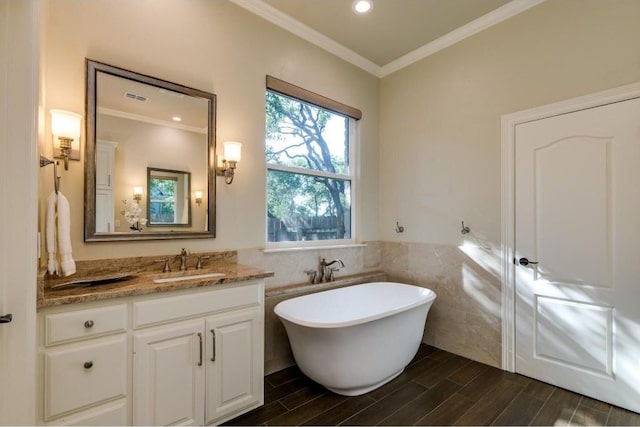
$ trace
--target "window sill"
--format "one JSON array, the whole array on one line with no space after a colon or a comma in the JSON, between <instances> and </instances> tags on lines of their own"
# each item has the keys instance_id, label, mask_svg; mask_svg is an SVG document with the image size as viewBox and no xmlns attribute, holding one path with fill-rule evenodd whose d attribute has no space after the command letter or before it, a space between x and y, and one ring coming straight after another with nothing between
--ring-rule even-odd
<instances>
[{"instance_id":1,"label":"window sill","mask_svg":"<svg viewBox=\"0 0 640 427\"><path fill-rule=\"evenodd\" d=\"M292 252L309 251L316 250L339 249L343 249L363 247L369 246L365 243L351 243L349 244L320 245L308 246L289 247L273 248L268 248L262 249L262 252L266 254L273 253Z\"/></svg>"}]
</instances>

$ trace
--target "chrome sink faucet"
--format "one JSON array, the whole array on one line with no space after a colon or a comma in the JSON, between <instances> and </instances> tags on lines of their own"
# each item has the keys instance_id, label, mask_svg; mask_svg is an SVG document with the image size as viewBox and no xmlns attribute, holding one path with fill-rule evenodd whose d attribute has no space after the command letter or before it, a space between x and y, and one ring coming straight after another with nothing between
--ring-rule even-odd
<instances>
[{"instance_id":1,"label":"chrome sink faucet","mask_svg":"<svg viewBox=\"0 0 640 427\"><path fill-rule=\"evenodd\" d=\"M189 254L189 253L185 248L181 248L181 253L177 256L180 257L180 265L179 270L182 271L186 271L187 269L187 258Z\"/></svg>"}]
</instances>

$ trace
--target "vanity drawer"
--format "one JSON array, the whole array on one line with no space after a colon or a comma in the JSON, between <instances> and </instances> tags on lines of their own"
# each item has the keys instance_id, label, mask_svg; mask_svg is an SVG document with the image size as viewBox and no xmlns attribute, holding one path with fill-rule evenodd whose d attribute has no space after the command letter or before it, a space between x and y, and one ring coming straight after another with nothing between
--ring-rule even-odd
<instances>
[{"instance_id":1,"label":"vanity drawer","mask_svg":"<svg viewBox=\"0 0 640 427\"><path fill-rule=\"evenodd\" d=\"M49 346L53 345L112 333L125 332L127 325L127 308L125 304L120 305L100 307L89 309L52 314L45 315L45 346Z\"/></svg>"},{"instance_id":2,"label":"vanity drawer","mask_svg":"<svg viewBox=\"0 0 640 427\"><path fill-rule=\"evenodd\" d=\"M91 409L56 419L46 424L50 426L124 426L132 424L128 420L127 402L126 399L121 399L99 406L91 408Z\"/></svg>"},{"instance_id":3,"label":"vanity drawer","mask_svg":"<svg viewBox=\"0 0 640 427\"><path fill-rule=\"evenodd\" d=\"M236 287L224 288L215 286L206 291L152 299L133 303L133 323L134 329L186 318L210 314L215 312L256 305L262 303L264 295L262 283L254 281Z\"/></svg>"},{"instance_id":4,"label":"vanity drawer","mask_svg":"<svg viewBox=\"0 0 640 427\"><path fill-rule=\"evenodd\" d=\"M44 352L45 364L45 419L49 419L71 411L121 397L126 396L127 374L127 367L126 334L116 337L92 340L86 343L68 345Z\"/></svg>"}]
</instances>

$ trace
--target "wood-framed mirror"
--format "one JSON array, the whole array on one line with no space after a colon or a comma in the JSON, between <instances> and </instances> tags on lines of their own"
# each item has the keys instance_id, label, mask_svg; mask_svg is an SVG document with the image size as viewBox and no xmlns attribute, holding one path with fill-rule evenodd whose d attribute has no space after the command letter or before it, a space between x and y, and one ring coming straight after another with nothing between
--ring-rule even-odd
<instances>
[{"instance_id":1,"label":"wood-framed mirror","mask_svg":"<svg viewBox=\"0 0 640 427\"><path fill-rule=\"evenodd\" d=\"M198 238L215 238L215 118L216 98L214 94L88 59L86 65L85 213L85 242ZM180 195L175 201L174 220L168 221L169 216L150 218L157 201L150 193L150 171L163 171L172 173ZM197 202L192 192L201 195Z\"/></svg>"}]
</instances>

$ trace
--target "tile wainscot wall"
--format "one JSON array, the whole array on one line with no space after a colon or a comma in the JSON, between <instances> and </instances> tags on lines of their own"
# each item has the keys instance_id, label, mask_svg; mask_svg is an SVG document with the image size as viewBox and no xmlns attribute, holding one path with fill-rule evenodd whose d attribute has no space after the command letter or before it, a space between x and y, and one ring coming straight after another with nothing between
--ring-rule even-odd
<instances>
[{"instance_id":1,"label":"tile wainscot wall","mask_svg":"<svg viewBox=\"0 0 640 427\"><path fill-rule=\"evenodd\" d=\"M265 373L271 373L295 364L293 359L284 327L273 311L276 304L286 299L330 288L371 281L389 280L422 286L434 290L438 297L429 311L423 342L453 353L497 367L501 367L501 298L499 254L494 250L475 246L463 247L417 243L381 242L368 242L365 246L334 249L320 249L279 252L266 252L256 249L243 249L238 251L238 263L274 271L274 277L266 279L265 318ZM305 270L316 269L321 257L331 260L338 258L345 262L345 268L336 273L336 283L329 285L310 285Z\"/></svg>"}]
</instances>

